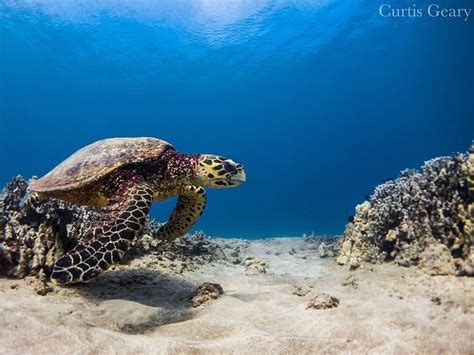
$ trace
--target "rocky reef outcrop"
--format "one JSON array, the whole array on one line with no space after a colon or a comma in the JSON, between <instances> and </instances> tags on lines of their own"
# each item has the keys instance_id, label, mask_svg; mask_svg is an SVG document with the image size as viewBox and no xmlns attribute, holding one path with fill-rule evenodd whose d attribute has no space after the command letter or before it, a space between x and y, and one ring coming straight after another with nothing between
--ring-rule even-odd
<instances>
[{"instance_id":1,"label":"rocky reef outcrop","mask_svg":"<svg viewBox=\"0 0 474 355\"><path fill-rule=\"evenodd\" d=\"M80 207L58 200L48 200L35 207L20 208L20 203L27 190L27 183L21 176L17 176L5 187L0 198L0 275L21 277L30 276L37 276L43 280L50 274L55 260L63 254L65 250L69 250L76 244L79 237L87 230L95 212L93 208Z\"/></svg>"},{"instance_id":2,"label":"rocky reef outcrop","mask_svg":"<svg viewBox=\"0 0 474 355\"><path fill-rule=\"evenodd\" d=\"M94 208L79 206L62 201L53 199L46 200L33 207L20 208L20 203L27 190L27 183L23 177L17 176L7 185L0 196L0 275L21 278L28 276L34 276L43 281L47 281L52 270L55 260L75 246L80 238L86 234L92 222L97 216L98 211ZM132 259L147 254L154 255L153 263L174 273L180 273L197 269L206 263L220 260L235 263L235 259L240 259L240 250L234 250L222 240L207 237L201 232L188 235L171 242L164 242L154 237L161 225L149 219L146 224L143 236L136 241L134 246L121 262L126 263Z\"/></svg>"},{"instance_id":3,"label":"rocky reef outcrop","mask_svg":"<svg viewBox=\"0 0 474 355\"><path fill-rule=\"evenodd\" d=\"M431 274L439 274L474 275L474 145L468 153L432 159L424 164L421 171L406 170L395 180L388 181L377 187L369 200L358 205L353 220L346 225L343 242L337 260L339 264L358 265L359 261L376 263L384 261L393 261L402 266L419 265Z\"/></svg>"}]
</instances>

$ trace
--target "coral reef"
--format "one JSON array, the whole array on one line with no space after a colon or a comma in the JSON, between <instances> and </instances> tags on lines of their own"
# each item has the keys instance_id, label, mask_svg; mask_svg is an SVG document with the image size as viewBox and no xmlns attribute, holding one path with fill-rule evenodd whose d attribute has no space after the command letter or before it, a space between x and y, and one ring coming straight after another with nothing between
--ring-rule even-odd
<instances>
[{"instance_id":1,"label":"coral reef","mask_svg":"<svg viewBox=\"0 0 474 355\"><path fill-rule=\"evenodd\" d=\"M89 224L95 213L92 208L80 207L62 201L54 200L46 201L35 207L20 208L20 203L27 190L27 183L21 176L17 176L7 185L0 197L0 275L23 277L35 275L43 281L50 273L54 262L64 251L72 248L77 242L78 237L86 232Z\"/></svg>"},{"instance_id":2,"label":"coral reef","mask_svg":"<svg viewBox=\"0 0 474 355\"><path fill-rule=\"evenodd\" d=\"M418 265L426 269L432 274L474 275L474 254L472 250L474 246L474 147L470 148L469 154L457 154L450 157L435 158L425 163L421 172L406 170L395 180L387 181L377 187L369 200L357 206L354 220L347 224L337 262L342 265L349 264L354 269L360 260L374 263L391 260L402 266Z\"/></svg>"}]
</instances>

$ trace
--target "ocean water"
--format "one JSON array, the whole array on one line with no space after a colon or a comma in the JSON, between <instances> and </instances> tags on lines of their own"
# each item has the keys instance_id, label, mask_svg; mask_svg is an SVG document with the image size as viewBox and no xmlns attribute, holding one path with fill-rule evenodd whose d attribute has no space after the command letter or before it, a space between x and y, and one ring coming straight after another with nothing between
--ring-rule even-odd
<instances>
[{"instance_id":1,"label":"ocean water","mask_svg":"<svg viewBox=\"0 0 474 355\"><path fill-rule=\"evenodd\" d=\"M418 167L429 158L466 150L474 137L474 19L429 17L427 12L428 1L296 1L246 0L130 1L4 0L0 4L0 184L4 185L16 174L41 176L77 149L98 139L121 136L154 136L171 142L180 152L221 154L240 162L246 167L248 182L236 189L208 191L208 207L194 229L213 235L246 237L297 236L304 233L333 234L341 233L356 204L388 177L395 178L401 169ZM417 8L425 11L422 17L381 17L378 8L385 2L397 8ZM151 214L162 221L172 209L172 201L154 206ZM442 1L442 7L472 8L472 1Z\"/></svg>"}]
</instances>

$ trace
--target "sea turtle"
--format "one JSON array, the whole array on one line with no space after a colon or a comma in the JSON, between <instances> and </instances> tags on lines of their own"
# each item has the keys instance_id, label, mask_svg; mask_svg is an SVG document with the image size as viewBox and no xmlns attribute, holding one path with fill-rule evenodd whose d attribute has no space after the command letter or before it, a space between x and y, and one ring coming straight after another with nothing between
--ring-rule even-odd
<instances>
[{"instance_id":1,"label":"sea turtle","mask_svg":"<svg viewBox=\"0 0 474 355\"><path fill-rule=\"evenodd\" d=\"M246 180L244 168L230 159L220 156L205 154L179 154L170 143L155 138L143 137L139 138L115 138L100 140L77 151L42 178L30 180L26 204L36 203L42 199L55 198L81 205L99 207L100 214L89 231L73 249L56 261L50 278L54 283L63 284L86 282L120 261L134 239L141 233L152 202L158 202L174 196L178 196L178 202L168 221L159 228L157 238L172 240L185 234L202 214L206 202L205 187L224 188L237 186Z\"/></svg>"}]
</instances>

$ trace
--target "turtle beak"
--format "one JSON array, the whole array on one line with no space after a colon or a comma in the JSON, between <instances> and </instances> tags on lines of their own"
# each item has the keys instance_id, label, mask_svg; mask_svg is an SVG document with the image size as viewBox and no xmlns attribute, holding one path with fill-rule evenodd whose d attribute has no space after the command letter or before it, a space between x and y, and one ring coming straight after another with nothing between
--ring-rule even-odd
<instances>
[{"instance_id":1,"label":"turtle beak","mask_svg":"<svg viewBox=\"0 0 474 355\"><path fill-rule=\"evenodd\" d=\"M227 178L228 182L233 184L231 185L235 186L239 185L242 183L246 182L246 174L244 169L242 165L241 164L237 164L231 160L227 160L224 164L224 165L230 173ZM226 166L226 163L232 164L232 169L228 166Z\"/></svg>"},{"instance_id":2,"label":"turtle beak","mask_svg":"<svg viewBox=\"0 0 474 355\"><path fill-rule=\"evenodd\" d=\"M246 182L246 174L244 169L242 165L241 164L237 164L237 171L236 175L233 176L233 180L241 182L241 183Z\"/></svg>"}]
</instances>

